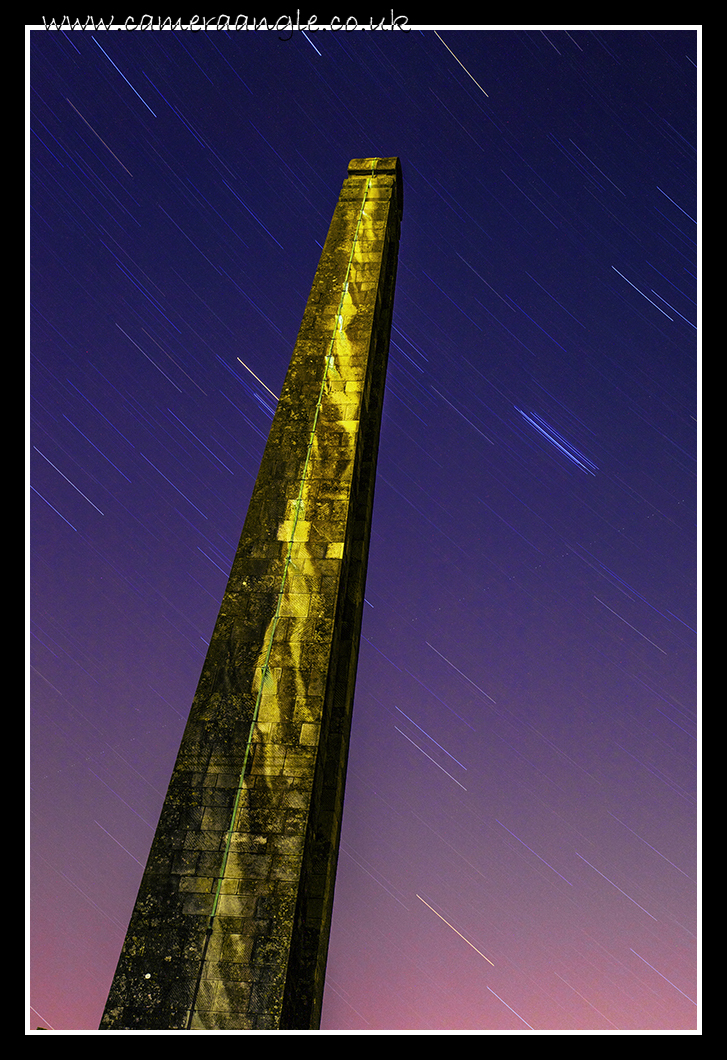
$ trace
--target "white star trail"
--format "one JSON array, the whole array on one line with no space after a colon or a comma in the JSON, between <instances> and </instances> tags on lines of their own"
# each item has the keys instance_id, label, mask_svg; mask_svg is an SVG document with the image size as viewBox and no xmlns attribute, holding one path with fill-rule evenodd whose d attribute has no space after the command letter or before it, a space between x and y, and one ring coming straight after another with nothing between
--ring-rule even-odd
<instances>
[{"instance_id":1,"label":"white star trail","mask_svg":"<svg viewBox=\"0 0 727 1060\"><path fill-rule=\"evenodd\" d=\"M434 31L436 36L455 59L465 72L477 86L483 94L489 98L488 94L477 81L442 38L436 31Z\"/></svg>"},{"instance_id":2,"label":"white star trail","mask_svg":"<svg viewBox=\"0 0 727 1060\"><path fill-rule=\"evenodd\" d=\"M417 893L416 897L453 931L485 960L494 967L494 963L463 935L445 918L435 909L419 895Z\"/></svg>"}]
</instances>

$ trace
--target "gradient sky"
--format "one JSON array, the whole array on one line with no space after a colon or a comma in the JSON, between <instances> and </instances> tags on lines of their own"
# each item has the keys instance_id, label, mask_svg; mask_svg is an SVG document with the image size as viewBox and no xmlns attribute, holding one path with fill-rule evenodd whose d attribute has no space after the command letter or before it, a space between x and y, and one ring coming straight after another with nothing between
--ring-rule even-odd
<instances>
[{"instance_id":1,"label":"gradient sky","mask_svg":"<svg viewBox=\"0 0 727 1060\"><path fill-rule=\"evenodd\" d=\"M515 29L509 31L303 32L30 32L30 432L30 778L29 1027L94 1030L99 1022L322 245L351 157L399 155L404 178L404 217L345 808L322 1026L327 1031L654 1032L698 1029L697 326L698 54L697 29Z\"/></svg>"}]
</instances>

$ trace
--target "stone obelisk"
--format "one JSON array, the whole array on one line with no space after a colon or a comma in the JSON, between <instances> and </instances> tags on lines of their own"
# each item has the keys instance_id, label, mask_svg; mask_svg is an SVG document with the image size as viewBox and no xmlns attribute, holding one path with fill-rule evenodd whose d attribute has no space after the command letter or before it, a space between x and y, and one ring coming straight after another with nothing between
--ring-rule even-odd
<instances>
[{"instance_id":1,"label":"stone obelisk","mask_svg":"<svg viewBox=\"0 0 727 1060\"><path fill-rule=\"evenodd\" d=\"M315 1029L319 1027L332 907L372 513L375 475L395 287L402 202L401 170L398 158L364 158L351 161L329 229L250 502L244 526L101 1023L101 1029Z\"/></svg>"}]
</instances>

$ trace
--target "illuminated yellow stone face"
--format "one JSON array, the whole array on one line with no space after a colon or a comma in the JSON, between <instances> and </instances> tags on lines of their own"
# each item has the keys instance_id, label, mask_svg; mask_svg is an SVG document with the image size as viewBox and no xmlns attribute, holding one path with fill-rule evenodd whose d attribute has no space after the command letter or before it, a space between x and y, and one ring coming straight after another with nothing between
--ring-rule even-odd
<instances>
[{"instance_id":1,"label":"illuminated yellow stone face","mask_svg":"<svg viewBox=\"0 0 727 1060\"><path fill-rule=\"evenodd\" d=\"M345 547L346 520L333 518L333 512L348 512L364 390L369 337L365 326L359 327L357 317L372 313L367 296L376 285L373 272L381 266L381 254L376 243L375 203L365 200L358 214L344 281L326 340L319 347L323 361L323 374L296 496L287 499L284 516L277 528L277 540L288 545L276 609L268 624L255 671L256 719L250 743L251 775L258 784L263 777L281 776L292 767L297 748L290 742L290 725L294 724L295 704L306 702L304 654L308 647L307 637L323 607L322 589L335 590ZM320 724L317 720L300 721L297 747L308 751L315 748ZM235 822L234 831L245 831L244 813Z\"/></svg>"}]
</instances>

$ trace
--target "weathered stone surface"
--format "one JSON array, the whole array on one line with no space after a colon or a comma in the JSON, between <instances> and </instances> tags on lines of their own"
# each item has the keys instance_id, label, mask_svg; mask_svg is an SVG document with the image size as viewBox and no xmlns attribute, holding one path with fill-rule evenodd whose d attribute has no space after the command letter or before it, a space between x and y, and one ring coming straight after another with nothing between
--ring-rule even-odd
<instances>
[{"instance_id":1,"label":"weathered stone surface","mask_svg":"<svg viewBox=\"0 0 727 1060\"><path fill-rule=\"evenodd\" d=\"M105 1029L315 1029L319 1024L338 849L373 500L376 461L390 334L402 204L402 183L398 159L353 159L332 219L261 464L239 544L100 1028Z\"/></svg>"}]
</instances>

